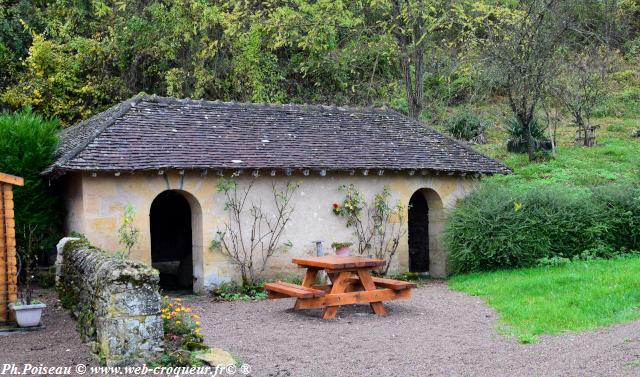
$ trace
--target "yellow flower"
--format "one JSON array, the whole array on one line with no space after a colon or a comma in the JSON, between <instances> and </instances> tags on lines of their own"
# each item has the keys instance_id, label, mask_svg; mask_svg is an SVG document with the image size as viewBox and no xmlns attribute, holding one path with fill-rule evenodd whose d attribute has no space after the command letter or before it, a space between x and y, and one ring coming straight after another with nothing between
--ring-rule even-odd
<instances>
[{"instance_id":1,"label":"yellow flower","mask_svg":"<svg viewBox=\"0 0 640 377\"><path fill-rule=\"evenodd\" d=\"M175 324L176 323L178 325L182 322L180 320L176 320Z\"/></svg>"},{"instance_id":2,"label":"yellow flower","mask_svg":"<svg viewBox=\"0 0 640 377\"><path fill-rule=\"evenodd\" d=\"M194 313L193 318L200 319L200 315L196 314L195 315Z\"/></svg>"},{"instance_id":3,"label":"yellow flower","mask_svg":"<svg viewBox=\"0 0 640 377\"><path fill-rule=\"evenodd\" d=\"M195 322L196 326L200 326L200 322Z\"/></svg>"}]
</instances>

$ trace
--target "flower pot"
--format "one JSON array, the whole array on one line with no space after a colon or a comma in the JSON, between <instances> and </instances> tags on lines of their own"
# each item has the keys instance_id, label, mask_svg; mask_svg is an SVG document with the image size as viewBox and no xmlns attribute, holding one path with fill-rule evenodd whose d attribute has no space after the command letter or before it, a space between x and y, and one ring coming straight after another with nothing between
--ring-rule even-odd
<instances>
[{"instance_id":1,"label":"flower pot","mask_svg":"<svg viewBox=\"0 0 640 377\"><path fill-rule=\"evenodd\" d=\"M350 252L350 250L349 246L345 246L337 248L336 249L336 255L341 256L349 256Z\"/></svg>"},{"instance_id":2,"label":"flower pot","mask_svg":"<svg viewBox=\"0 0 640 377\"><path fill-rule=\"evenodd\" d=\"M16 320L19 327L33 327L39 325L41 318L42 312L46 305L42 303L33 304L29 305L15 304L11 303L10 307L15 313Z\"/></svg>"}]
</instances>

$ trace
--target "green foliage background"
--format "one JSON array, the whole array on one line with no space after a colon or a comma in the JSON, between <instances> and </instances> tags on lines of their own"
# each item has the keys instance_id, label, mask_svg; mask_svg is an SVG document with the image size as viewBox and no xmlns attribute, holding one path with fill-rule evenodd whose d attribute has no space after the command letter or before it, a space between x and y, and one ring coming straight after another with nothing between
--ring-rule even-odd
<instances>
[{"instance_id":1,"label":"green foliage background","mask_svg":"<svg viewBox=\"0 0 640 377\"><path fill-rule=\"evenodd\" d=\"M25 182L24 187L14 187L14 196L17 245L26 245L24 228L31 226L35 227L35 251L39 256L54 246L60 237L61 214L55 198L49 191L48 181L39 174L52 162L52 158L58 142L57 133L59 126L58 121L46 119L27 108L19 112L0 114L0 172L11 174L23 177Z\"/></svg>"},{"instance_id":2,"label":"green foliage background","mask_svg":"<svg viewBox=\"0 0 640 377\"><path fill-rule=\"evenodd\" d=\"M169 1L163 0L0 0L0 107L16 110L27 105L46 116L59 118L63 125L72 124L139 92L180 97L262 102L324 103L367 105L389 105L403 112L406 108L397 34L410 32L393 26L393 2L389 0L346 1L342 0L294 1L184 0ZM500 94L500 88L489 87L479 78L482 68L473 62L481 49L478 44L488 27L495 27L516 17L515 2L498 2L491 0L429 0L424 2L406 1L404 13L424 12L427 22L424 88L425 118L437 118L446 107L468 101L475 96ZM619 0L614 20L620 27L611 44L629 56L639 56L640 6L638 0ZM585 27L600 28L603 23L605 0L576 1L575 11ZM636 95L628 92L629 102Z\"/></svg>"}]
</instances>

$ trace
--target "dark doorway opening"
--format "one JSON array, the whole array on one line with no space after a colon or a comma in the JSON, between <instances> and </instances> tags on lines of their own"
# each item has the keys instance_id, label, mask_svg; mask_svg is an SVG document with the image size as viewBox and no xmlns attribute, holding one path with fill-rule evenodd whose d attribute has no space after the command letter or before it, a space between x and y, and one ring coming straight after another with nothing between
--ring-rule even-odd
<instances>
[{"instance_id":1,"label":"dark doorway opening","mask_svg":"<svg viewBox=\"0 0 640 377\"><path fill-rule=\"evenodd\" d=\"M160 287L165 290L193 290L192 227L192 217L190 205L186 198L177 191L165 191L157 196L152 203L150 211L151 253L153 267L160 271Z\"/></svg>"},{"instance_id":2,"label":"dark doorway opening","mask_svg":"<svg viewBox=\"0 0 640 377\"><path fill-rule=\"evenodd\" d=\"M416 191L412 196L409 203L408 226L409 262L409 268L410 272L425 272L429 271L429 213L428 204L424 194L420 191Z\"/></svg>"}]
</instances>

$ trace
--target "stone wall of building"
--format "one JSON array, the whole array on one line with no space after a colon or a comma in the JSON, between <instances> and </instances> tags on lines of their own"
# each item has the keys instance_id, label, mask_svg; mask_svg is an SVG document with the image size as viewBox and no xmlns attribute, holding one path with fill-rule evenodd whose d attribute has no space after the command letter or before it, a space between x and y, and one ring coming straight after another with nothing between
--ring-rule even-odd
<instances>
[{"instance_id":1,"label":"stone wall of building","mask_svg":"<svg viewBox=\"0 0 640 377\"><path fill-rule=\"evenodd\" d=\"M93 352L97 354L102 364L110 365L132 365L139 364L153 357L162 348L163 326L160 314L161 306L161 297L158 291L158 272L143 263L113 257L77 238L64 238L58 245L58 259L56 263L56 284L62 304L71 311L83 340L89 342Z\"/></svg>"},{"instance_id":2,"label":"stone wall of building","mask_svg":"<svg viewBox=\"0 0 640 377\"><path fill-rule=\"evenodd\" d=\"M193 245L192 251L194 284L194 291L203 292L210 286L239 279L238 268L218 251L210 249L211 242L227 220L223 195L216 190L220 178L216 172L189 171L168 171L161 174L157 172L74 174L67 174L64 179L71 187L66 189L67 217L67 230L84 233L92 244L110 252L119 250L117 229L121 225L125 206L132 205L136 211L134 225L141 232L129 258L151 264L150 208L155 198L164 191L171 190L181 193L190 204L192 213ZM293 199L295 211L280 240L291 245L270 259L264 277L278 279L301 273L291 262L291 258L315 255L315 241L322 240L326 252L330 253L332 242L356 242L353 231L345 226L345 220L332 213L332 203L340 203L345 195L338 190L341 185L352 184L363 194L368 202L387 185L391 191L391 204L400 201L406 208L412 195L418 191L423 193L429 205L430 274L434 277L446 277L448 256L442 245L440 237L448 209L455 207L457 201L472 192L478 180L473 177L456 175L377 171L348 173L326 172L325 176L313 171L307 175L296 172L289 176L279 172L272 177L269 171L260 171L257 177L248 171L234 178L242 189L253 182L253 188L249 200L263 203L265 211L273 213L271 193L273 183L281 187L290 181L301 183ZM408 239L406 235L400 242L391 272L403 272L409 269ZM230 173L225 172L224 177L230 179Z\"/></svg>"}]
</instances>

